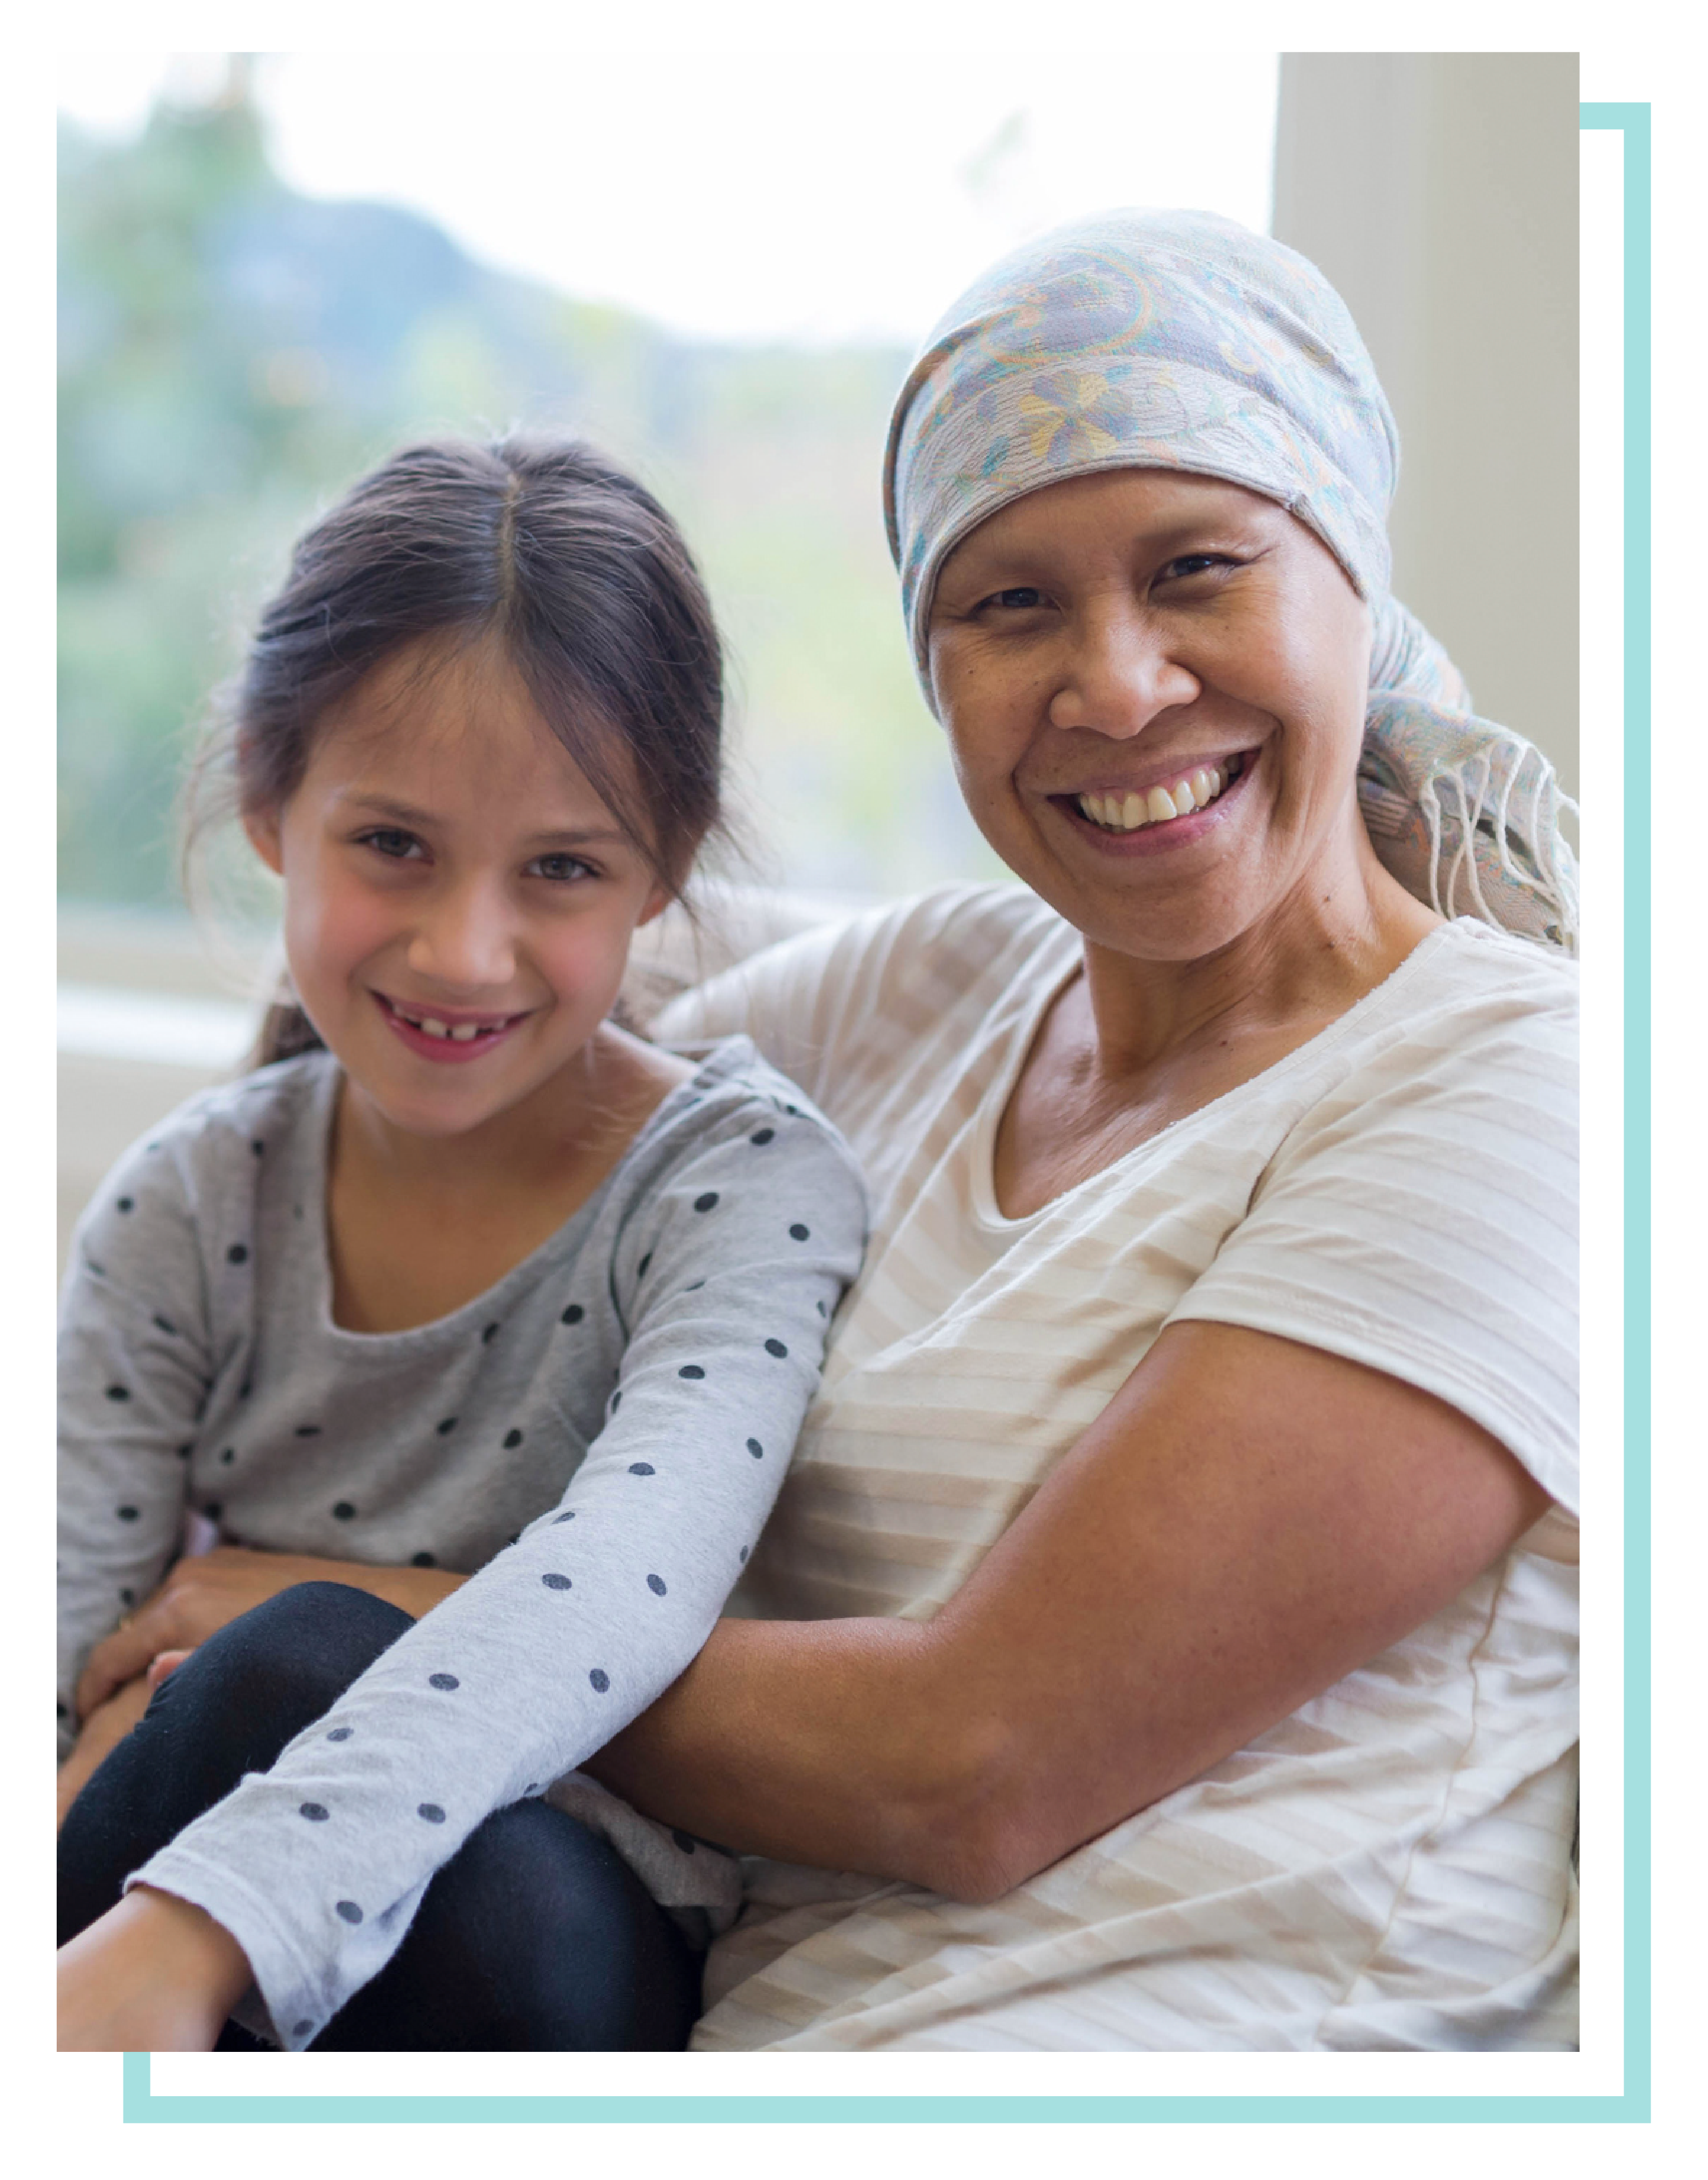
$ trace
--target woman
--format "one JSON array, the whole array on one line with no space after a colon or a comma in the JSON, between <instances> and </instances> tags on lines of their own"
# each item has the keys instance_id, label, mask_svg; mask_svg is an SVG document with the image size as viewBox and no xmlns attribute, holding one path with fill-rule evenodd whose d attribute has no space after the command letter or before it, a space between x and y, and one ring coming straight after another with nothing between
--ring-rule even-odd
<instances>
[{"instance_id":1,"label":"woman","mask_svg":"<svg viewBox=\"0 0 1708 2180\"><path fill-rule=\"evenodd\" d=\"M973 816L1024 887L958 889L787 943L667 1010L660 1032L692 1041L740 1027L825 1106L866 1163L878 1208L871 1247L744 1600L680 1682L592 1767L643 1808L752 1855L747 1910L712 1956L700 2049L1568 2049L1575 2031L1575 1416L1573 888L1548 767L1526 744L1470 718L1453 669L1388 596L1384 520L1397 456L1391 418L1344 306L1293 253L1209 215L1120 213L1058 232L1000 263L947 315L899 398L887 465L890 525L917 662Z\"/></svg>"}]
</instances>

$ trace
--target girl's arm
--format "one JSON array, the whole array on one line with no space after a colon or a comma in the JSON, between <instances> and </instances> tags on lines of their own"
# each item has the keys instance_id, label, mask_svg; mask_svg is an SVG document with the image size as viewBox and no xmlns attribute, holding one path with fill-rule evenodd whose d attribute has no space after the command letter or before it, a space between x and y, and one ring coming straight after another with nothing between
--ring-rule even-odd
<instances>
[{"instance_id":1,"label":"girl's arm","mask_svg":"<svg viewBox=\"0 0 1708 2180\"><path fill-rule=\"evenodd\" d=\"M587 1767L639 1806L735 1849L915 1882L968 1901L993 1898L1202 1772L1427 1620L1506 1551L1550 1504L1541 1488L1489 1433L1428 1393L1325 1351L1229 1324L1186 1322L1166 1329L1102 1417L1067 1453L961 1591L928 1623L861 1619L794 1624L724 1620L687 1673Z\"/></svg>"},{"instance_id":2,"label":"girl's arm","mask_svg":"<svg viewBox=\"0 0 1708 2180\"><path fill-rule=\"evenodd\" d=\"M182 1542L189 1453L214 1374L202 1267L179 1160L182 1134L171 1123L125 1156L102 1185L75 1230L62 1301L58 1348L58 1720L61 1756L69 1753L80 1720L105 1691L91 1693L80 1708L74 1691L91 1648L153 1594Z\"/></svg>"},{"instance_id":3,"label":"girl's arm","mask_svg":"<svg viewBox=\"0 0 1708 2180\"><path fill-rule=\"evenodd\" d=\"M58 1964L58 2050L64 2051L211 2051L232 2008L251 1982L249 1963L234 1939L201 1909L140 1885L59 1952Z\"/></svg>"},{"instance_id":4,"label":"girl's arm","mask_svg":"<svg viewBox=\"0 0 1708 2180\"><path fill-rule=\"evenodd\" d=\"M395 1951L427 1883L485 1815L574 1768L677 1676L708 1632L768 1511L816 1378L828 1318L860 1258L864 1195L846 1150L817 1118L743 1090L693 1123L702 1133L643 1194L611 1273L614 1295L631 1329L606 1422L561 1502L402 1638L261 1776L251 1776L143 1867L141 1880L201 1907L234 1937L248 1959L283 2042L300 2049Z\"/></svg>"},{"instance_id":5,"label":"girl's arm","mask_svg":"<svg viewBox=\"0 0 1708 2180\"><path fill-rule=\"evenodd\" d=\"M211 1320L205 1225L212 1221L217 1258L229 1231L244 1230L254 1177L251 1130L229 1110L207 1111L201 1100L163 1122L120 1160L94 1196L74 1238L59 1321L59 1750L67 1756L80 1725L145 1671L161 1650L193 1647L230 1619L294 1583L328 1578L366 1588L418 1616L455 1588L462 1577L429 1569L380 1567L224 1545L204 1555L181 1557L189 1456L222 1357Z\"/></svg>"}]
</instances>

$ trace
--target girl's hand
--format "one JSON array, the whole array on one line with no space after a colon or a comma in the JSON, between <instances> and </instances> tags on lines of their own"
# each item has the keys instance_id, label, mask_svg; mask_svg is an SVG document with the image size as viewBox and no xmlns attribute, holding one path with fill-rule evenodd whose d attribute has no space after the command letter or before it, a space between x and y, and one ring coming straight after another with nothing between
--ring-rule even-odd
<instances>
[{"instance_id":1,"label":"girl's hand","mask_svg":"<svg viewBox=\"0 0 1708 2180\"><path fill-rule=\"evenodd\" d=\"M226 1623L284 1589L305 1582L329 1581L361 1588L419 1618L466 1578L435 1569L383 1567L323 1558L223 1545L176 1562L161 1587L132 1617L94 1648L75 1693L79 1715L85 1719L116 1688L144 1673L161 1652L191 1649Z\"/></svg>"},{"instance_id":2,"label":"girl's hand","mask_svg":"<svg viewBox=\"0 0 1708 2180\"><path fill-rule=\"evenodd\" d=\"M152 1692L191 1654L190 1649L179 1649L159 1653L149 1666L146 1676L146 1685Z\"/></svg>"},{"instance_id":3,"label":"girl's hand","mask_svg":"<svg viewBox=\"0 0 1708 2180\"><path fill-rule=\"evenodd\" d=\"M140 1885L58 1952L58 2050L142 2051L212 2050L233 2007L252 1980L249 1963L234 1937L204 1911L171 1895Z\"/></svg>"},{"instance_id":4,"label":"girl's hand","mask_svg":"<svg viewBox=\"0 0 1708 2180\"><path fill-rule=\"evenodd\" d=\"M130 1680L114 1694L89 1714L74 1749L58 1770L57 1824L61 1825L77 1794L112 1748L129 1732L143 1715L152 1693L153 1680L139 1677Z\"/></svg>"}]
</instances>

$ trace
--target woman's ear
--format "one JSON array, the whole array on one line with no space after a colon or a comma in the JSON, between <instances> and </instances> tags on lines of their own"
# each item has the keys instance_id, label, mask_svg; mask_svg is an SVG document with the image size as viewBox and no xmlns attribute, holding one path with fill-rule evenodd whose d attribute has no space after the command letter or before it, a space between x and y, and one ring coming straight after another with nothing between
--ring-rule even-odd
<instances>
[{"instance_id":1,"label":"woman's ear","mask_svg":"<svg viewBox=\"0 0 1708 2180\"><path fill-rule=\"evenodd\" d=\"M241 813L241 823L251 845L264 863L277 875L283 874L283 857L280 812L276 807L245 809Z\"/></svg>"}]
</instances>

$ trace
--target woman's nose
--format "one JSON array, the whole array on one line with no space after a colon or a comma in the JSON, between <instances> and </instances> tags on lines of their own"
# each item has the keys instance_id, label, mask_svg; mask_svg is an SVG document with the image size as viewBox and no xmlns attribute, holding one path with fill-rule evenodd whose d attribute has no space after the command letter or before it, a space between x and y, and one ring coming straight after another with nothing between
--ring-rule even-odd
<instances>
[{"instance_id":1,"label":"woman's nose","mask_svg":"<svg viewBox=\"0 0 1708 2180\"><path fill-rule=\"evenodd\" d=\"M421 916L409 944L408 960L411 971L445 989L471 994L510 984L515 972L515 933L507 906L494 889L471 884L445 892Z\"/></svg>"},{"instance_id":2,"label":"woman's nose","mask_svg":"<svg viewBox=\"0 0 1708 2180\"><path fill-rule=\"evenodd\" d=\"M1201 693L1202 682L1178 657L1162 630L1135 604L1089 615L1069 631L1071 640L1059 685L1048 705L1050 724L1062 729L1084 728L1113 739L1127 740L1143 731L1160 713L1192 702Z\"/></svg>"}]
</instances>

